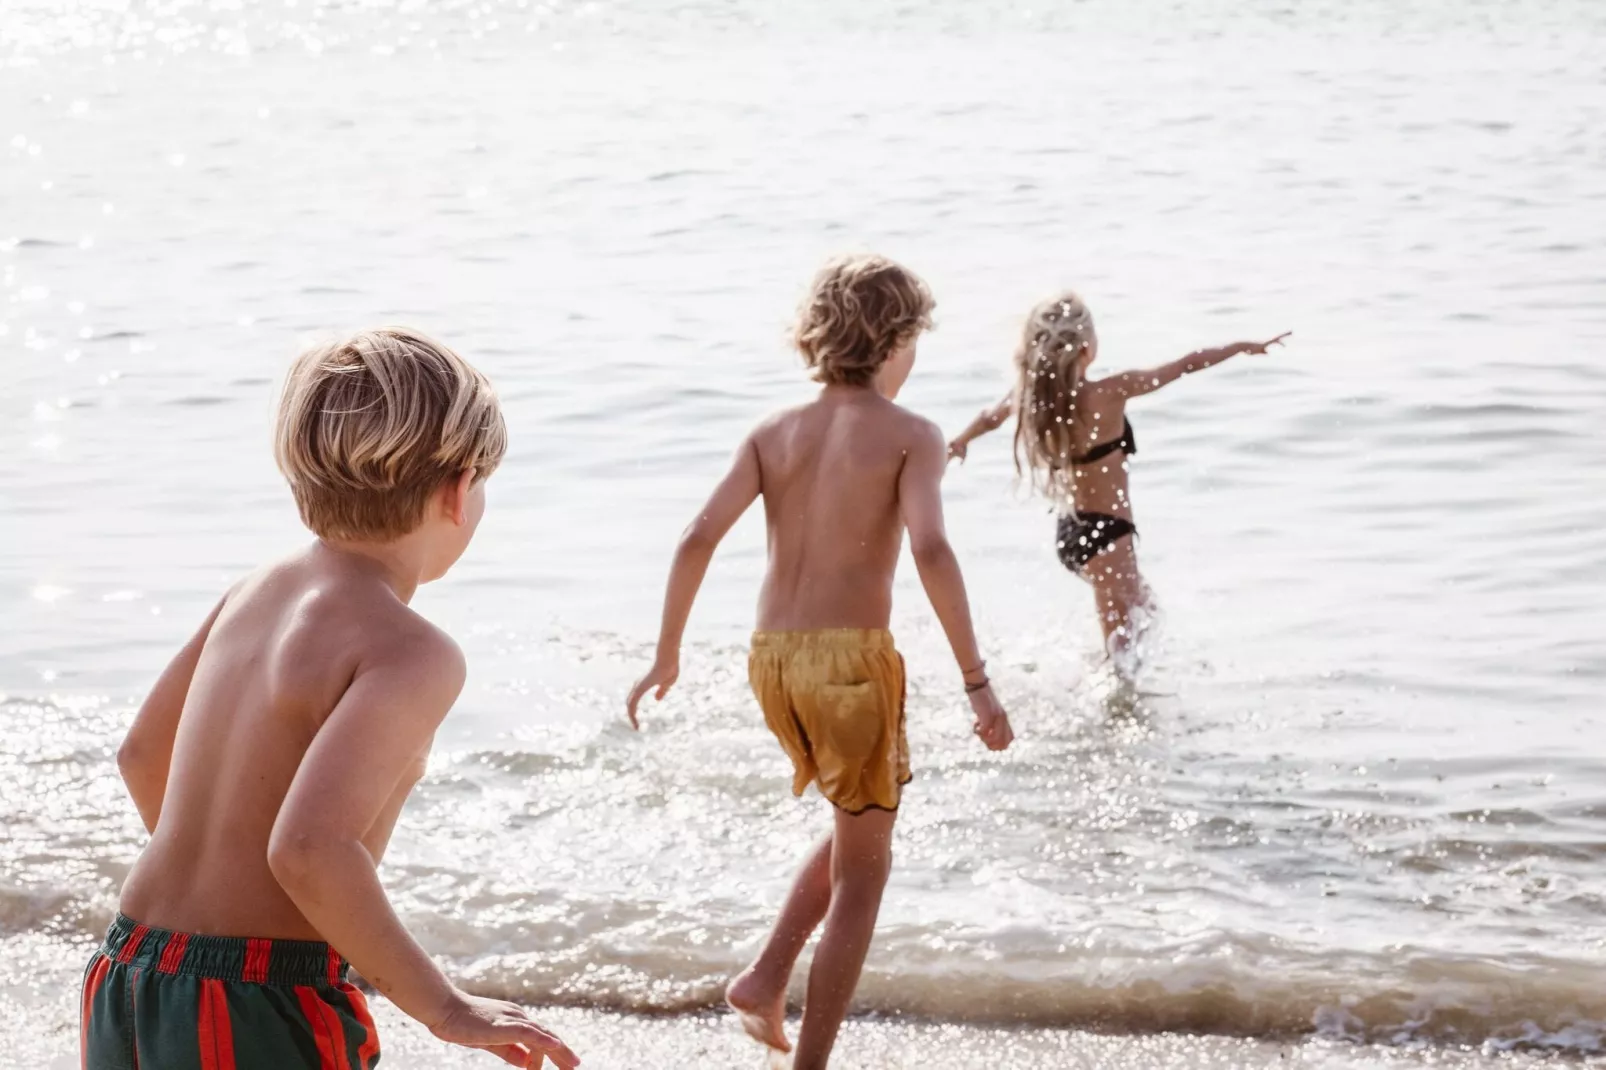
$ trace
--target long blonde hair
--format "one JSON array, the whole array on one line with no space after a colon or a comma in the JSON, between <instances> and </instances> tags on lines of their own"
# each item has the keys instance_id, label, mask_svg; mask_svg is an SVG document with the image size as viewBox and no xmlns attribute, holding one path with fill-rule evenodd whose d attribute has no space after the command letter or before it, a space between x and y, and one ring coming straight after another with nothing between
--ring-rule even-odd
<instances>
[{"instance_id":1,"label":"long blonde hair","mask_svg":"<svg viewBox=\"0 0 1606 1070\"><path fill-rule=\"evenodd\" d=\"M1073 506L1075 485L1073 458L1077 453L1076 416L1078 395L1083 383L1082 358L1095 341L1092 316L1079 295L1069 291L1036 305L1027 317L1014 359L1017 374L1016 397L1017 426L1013 447L1017 473L1052 502L1067 507Z\"/></svg>"}]
</instances>

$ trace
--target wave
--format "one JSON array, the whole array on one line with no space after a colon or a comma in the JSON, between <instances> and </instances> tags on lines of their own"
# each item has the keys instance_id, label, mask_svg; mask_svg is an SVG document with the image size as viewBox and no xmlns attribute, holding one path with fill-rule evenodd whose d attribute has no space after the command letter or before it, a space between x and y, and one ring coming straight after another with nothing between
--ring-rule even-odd
<instances>
[{"instance_id":1,"label":"wave","mask_svg":"<svg viewBox=\"0 0 1606 1070\"><path fill-rule=\"evenodd\" d=\"M1535 1050L1582 1056L1606 1053L1606 989L1599 961L1512 955L1500 960L1405 948L1393 954L1292 950L1262 939L1221 937L1189 948L1072 950L996 957L925 931L904 929L879 936L856 997L857 1012L943 1023L1076 1029L1118 1034L1194 1033L1272 1040L1317 1037L1401 1046L1480 1046L1487 1051ZM558 903L549 903L548 920L487 925L415 917L408 921L461 985L478 994L521 1002L653 1015L696 1013L722 1007L724 984L744 962L724 928L680 932L674 941L654 931L651 910L627 910L624 924L605 933L580 933ZM76 943L99 935L111 918L111 905L35 889L0 888L0 930L45 930ZM801 1002L808 961L793 973L793 1002Z\"/></svg>"},{"instance_id":2,"label":"wave","mask_svg":"<svg viewBox=\"0 0 1606 1070\"><path fill-rule=\"evenodd\" d=\"M1183 1032L1285 1040L1310 1035L1396 1045L1481 1045L1492 1050L1547 1049L1580 1054L1606 1052L1606 993L1599 964L1531 958L1498 962L1433 954L1284 956L1239 962L1166 956L1046 956L1027 960L988 961L969 954L878 947L856 995L859 1011L940 1022L1080 1029L1127 1034ZM501 954L459 964L462 980L481 994L536 1004L571 1005L633 1013L688 1013L721 1006L724 983L741 962L689 946L676 953L619 949L614 954ZM794 997L801 998L805 967L794 974Z\"/></svg>"}]
</instances>

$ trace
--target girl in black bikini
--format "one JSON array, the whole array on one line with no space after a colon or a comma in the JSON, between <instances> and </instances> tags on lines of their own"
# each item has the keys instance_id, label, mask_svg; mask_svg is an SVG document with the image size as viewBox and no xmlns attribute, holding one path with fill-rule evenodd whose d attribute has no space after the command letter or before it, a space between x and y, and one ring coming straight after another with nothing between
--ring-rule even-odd
<instances>
[{"instance_id":1,"label":"girl in black bikini","mask_svg":"<svg viewBox=\"0 0 1606 1070\"><path fill-rule=\"evenodd\" d=\"M1019 414L1014 443L1016 470L1061 510L1057 525L1057 547L1061 563L1092 585L1107 650L1113 657L1123 654L1138 636L1133 614L1148 604L1150 595L1137 566L1134 545L1136 533L1128 492L1127 459L1138 448L1124 407L1129 399L1153 392L1189 373L1211 367L1239 354L1263 354L1289 336L1285 333L1266 342L1244 342L1195 352L1159 367L1089 379L1086 372L1097 356L1098 345L1091 314L1076 293L1066 293L1037 305L1028 316L1014 359L1017 384L1003 400L979 414L949 446L949 456L964 461L970 441L1001 426L1013 414Z\"/></svg>"}]
</instances>

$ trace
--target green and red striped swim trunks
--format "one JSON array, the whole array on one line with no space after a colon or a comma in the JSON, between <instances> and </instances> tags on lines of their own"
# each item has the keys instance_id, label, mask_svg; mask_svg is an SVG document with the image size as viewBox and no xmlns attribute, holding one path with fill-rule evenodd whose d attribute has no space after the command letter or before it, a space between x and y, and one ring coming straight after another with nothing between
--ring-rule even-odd
<instances>
[{"instance_id":1,"label":"green and red striped swim trunks","mask_svg":"<svg viewBox=\"0 0 1606 1070\"><path fill-rule=\"evenodd\" d=\"M347 963L326 943L191 935L142 925L119 914L86 971L82 995L81 1030L82 1067L92 1070L369 1070L380 1060L379 1040L362 993L346 979Z\"/></svg>"}]
</instances>

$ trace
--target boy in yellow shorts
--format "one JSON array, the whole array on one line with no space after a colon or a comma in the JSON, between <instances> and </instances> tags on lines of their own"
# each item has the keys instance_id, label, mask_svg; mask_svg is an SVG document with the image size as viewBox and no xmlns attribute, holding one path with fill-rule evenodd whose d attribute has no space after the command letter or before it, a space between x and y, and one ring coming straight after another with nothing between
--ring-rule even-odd
<instances>
[{"instance_id":1,"label":"boy in yellow shorts","mask_svg":"<svg viewBox=\"0 0 1606 1070\"><path fill-rule=\"evenodd\" d=\"M894 574L906 529L920 577L956 658L981 740L992 750L1006 749L1013 737L1007 717L990 688L974 634L963 579L944 530L940 489L947 448L938 426L892 402L913 368L917 338L929 325L933 301L924 283L903 267L880 256L834 259L816 277L796 325L795 343L823 389L813 401L766 418L741 444L730 470L680 540L672 563L655 662L628 697L629 720L636 726L638 702L651 690L661 699L678 678L680 643L692 604L717 544L749 506L762 495L768 523L769 556L749 663L750 679L766 720L794 764L796 795L813 780L835 808L833 831L808 855L761 955L728 986L727 998L752 1036L776 1050L791 1050L783 1028L787 985L794 963L817 925L825 928L812 965L794 1069L825 1068L862 969L890 867L892 830L903 785L910 777L904 722L904 667L888 630Z\"/></svg>"},{"instance_id":2,"label":"boy in yellow shorts","mask_svg":"<svg viewBox=\"0 0 1606 1070\"><path fill-rule=\"evenodd\" d=\"M433 736L464 684L464 656L451 639L408 607L419 585L442 577L466 549L485 510L485 484L506 450L504 421L490 383L453 351L413 331L367 330L302 354L290 372L276 423L276 457L315 541L234 583L158 679L117 754L121 773L151 837L122 887L118 917L86 970L81 1007L82 1067L95 1070L372 1070L381 1048L363 994L347 980L348 961L382 994L445 1041L486 1050L514 1065L572 1070L579 1059L516 1004L469 995L452 984L407 931L388 902L376 872L403 804L423 771Z\"/></svg>"}]
</instances>

